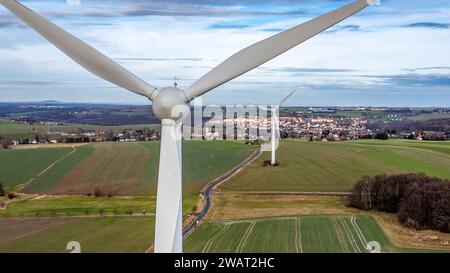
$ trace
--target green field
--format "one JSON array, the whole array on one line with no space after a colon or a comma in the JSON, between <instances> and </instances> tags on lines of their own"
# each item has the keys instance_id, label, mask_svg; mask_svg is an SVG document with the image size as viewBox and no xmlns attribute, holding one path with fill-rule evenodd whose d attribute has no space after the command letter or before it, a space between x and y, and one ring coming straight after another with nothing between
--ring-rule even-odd
<instances>
[{"instance_id":1,"label":"green field","mask_svg":"<svg viewBox=\"0 0 450 273\"><path fill-rule=\"evenodd\" d=\"M156 197L152 196L111 197L78 196L75 195L71 196L58 196L43 198L27 199L8 203L7 209L0 210L0 217L52 217L75 216L107 216L137 214L154 214L156 211ZM183 197L183 212L188 213L192 211L196 205L197 201L197 196L192 195L188 195Z\"/></svg>"},{"instance_id":2,"label":"green field","mask_svg":"<svg viewBox=\"0 0 450 273\"><path fill-rule=\"evenodd\" d=\"M349 191L358 179L365 175L374 175L386 173L417 172L422 172L429 175L450 179L450 142L438 142L398 141L394 140L388 141L363 141L341 142L310 142L294 140L282 140L277 151L277 158L282 164L277 167L263 167L263 161L270 158L270 153L266 152L243 171L239 173L221 187L226 190L241 191L304 191L335 192Z\"/></svg>"},{"instance_id":3,"label":"green field","mask_svg":"<svg viewBox=\"0 0 450 273\"><path fill-rule=\"evenodd\" d=\"M434 151L444 153L450 155L450 141L421 141L409 140L399 139L397 140L380 141L378 140L361 140L350 142L346 142L346 144L352 144L370 145L393 146L398 146L402 147L422 149Z\"/></svg>"},{"instance_id":4,"label":"green field","mask_svg":"<svg viewBox=\"0 0 450 273\"><path fill-rule=\"evenodd\" d=\"M81 161L91 154L94 150L92 145L83 145L81 146L74 146L71 152L67 154L62 160L58 162L44 173L35 178L28 184L24 187L23 191L29 193L44 192L49 189L56 185L61 178L75 166ZM40 158L38 156L33 154L32 157ZM38 151L40 149L34 149Z\"/></svg>"},{"instance_id":5,"label":"green field","mask_svg":"<svg viewBox=\"0 0 450 273\"><path fill-rule=\"evenodd\" d=\"M366 215L357 216L354 221L350 215L310 215L285 218L274 218L228 222L208 222L199 227L194 233L189 236L185 242L185 252L196 252L267 253L277 252L284 253L369 253L366 247L368 242L376 241L380 244L381 252L416 252L425 250L409 249L401 249L393 246L373 218Z\"/></svg>"},{"instance_id":6,"label":"green field","mask_svg":"<svg viewBox=\"0 0 450 273\"><path fill-rule=\"evenodd\" d=\"M184 252L199 253L302 253L368 253L366 247L368 242L375 241L379 243L381 252L443 252L447 250L438 250L403 248L399 248L393 245L372 217L368 215L362 214L355 217L348 215L310 215L217 222L209 221L203 224L184 241ZM133 216L97 217L88 217L28 218L6 218L0 219L0 252L66 252L65 247L68 241L80 241L82 252L144 252L153 244L154 228L154 219L150 216Z\"/></svg>"},{"instance_id":7,"label":"green field","mask_svg":"<svg viewBox=\"0 0 450 273\"><path fill-rule=\"evenodd\" d=\"M100 211L104 214L122 214L126 212L141 213L144 207L148 213L154 213L156 186L159 152L159 142L120 143L114 142L104 142L71 147L40 148L26 149L0 150L0 167L1 181L8 190L24 188L20 192L58 195L62 197L36 198L10 202L5 210L0 210L0 216L7 217L48 217L73 215L99 215ZM213 141L185 141L183 149L183 163L184 167L183 180L183 212L192 212L196 210L198 195L202 187L211 180L225 173L244 160L252 151L253 147L237 142ZM102 195L121 196L133 196L129 198L108 198L92 197L97 191Z\"/></svg>"},{"instance_id":8,"label":"green field","mask_svg":"<svg viewBox=\"0 0 450 273\"><path fill-rule=\"evenodd\" d=\"M46 217L71 216L108 215L123 215L127 213L141 214L145 211L147 213L155 213L156 197L142 197L99 197L77 196L58 196L60 197L42 198L23 200L9 203L6 210L0 210L0 216L7 217ZM192 202L183 205L192 206Z\"/></svg>"},{"instance_id":9,"label":"green field","mask_svg":"<svg viewBox=\"0 0 450 273\"><path fill-rule=\"evenodd\" d=\"M66 244L70 241L77 241L80 243L82 252L134 252L144 253L153 243L154 229L154 222L153 217L107 217L97 218L93 217L91 218L81 218L51 219L57 223L49 224L47 220L35 219L0 219L0 252L29 252L33 253L40 252L69 252L66 248Z\"/></svg>"},{"instance_id":10,"label":"green field","mask_svg":"<svg viewBox=\"0 0 450 273\"><path fill-rule=\"evenodd\" d=\"M38 149L16 150L0 150L0 183L7 187L25 183L35 176L39 174L54 162L66 155L73 150L69 147L62 148L46 148Z\"/></svg>"},{"instance_id":11,"label":"green field","mask_svg":"<svg viewBox=\"0 0 450 273\"><path fill-rule=\"evenodd\" d=\"M156 186L159 152L159 142L120 143L116 142L104 142L102 143L93 143L82 146L24 149L0 150L0 182L7 186L15 186L27 183L23 191L27 193L72 194L92 194L99 189L103 194L120 195L153 195L156 190ZM183 177L185 193L198 193L207 182L223 174L244 160L252 151L252 147L238 142L214 141L185 141L183 147L183 164L184 168Z\"/></svg>"}]
</instances>

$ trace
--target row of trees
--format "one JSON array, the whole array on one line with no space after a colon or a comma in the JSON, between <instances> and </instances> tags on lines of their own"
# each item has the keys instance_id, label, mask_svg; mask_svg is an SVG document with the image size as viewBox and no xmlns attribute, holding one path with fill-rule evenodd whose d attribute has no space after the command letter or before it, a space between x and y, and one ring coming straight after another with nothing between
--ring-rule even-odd
<instances>
[{"instance_id":1,"label":"row of trees","mask_svg":"<svg viewBox=\"0 0 450 273\"><path fill-rule=\"evenodd\" d=\"M352 194L349 198L349 204L354 207L364 210L374 210L392 213L397 213L398 218L403 225L416 228L430 228L445 232L450 232L450 181L434 177L429 177L422 174L400 174L396 175L379 175L371 177L367 176L362 177L352 189Z\"/></svg>"}]
</instances>

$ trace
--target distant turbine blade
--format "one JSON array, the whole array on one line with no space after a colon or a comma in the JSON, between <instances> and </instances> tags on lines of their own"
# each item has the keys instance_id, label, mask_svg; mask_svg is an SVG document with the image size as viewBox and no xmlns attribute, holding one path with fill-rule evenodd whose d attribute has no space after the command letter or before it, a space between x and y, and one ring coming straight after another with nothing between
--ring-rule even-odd
<instances>
[{"instance_id":1,"label":"distant turbine blade","mask_svg":"<svg viewBox=\"0 0 450 273\"><path fill-rule=\"evenodd\" d=\"M182 188L181 133L181 126L177 124L172 120L162 119L161 139L160 156L158 178L157 195L155 237L154 249L156 253L182 253Z\"/></svg>"},{"instance_id":2,"label":"distant turbine blade","mask_svg":"<svg viewBox=\"0 0 450 273\"><path fill-rule=\"evenodd\" d=\"M50 42L68 56L87 70L103 79L133 92L144 96L150 98L156 88L148 84L144 81L122 67L109 58L82 41L62 29L34 12L23 5L14 0L0 0L0 4L4 6L28 25L39 33Z\"/></svg>"},{"instance_id":3,"label":"distant turbine blade","mask_svg":"<svg viewBox=\"0 0 450 273\"><path fill-rule=\"evenodd\" d=\"M272 125L271 132L272 135L271 140L271 165L275 165L276 163L276 149L278 138L277 140L277 135L279 135L279 132L276 132L279 130L278 123L278 118L276 115L276 109L273 109L271 113L271 121Z\"/></svg>"},{"instance_id":4,"label":"distant turbine blade","mask_svg":"<svg viewBox=\"0 0 450 273\"><path fill-rule=\"evenodd\" d=\"M278 106L279 107L283 105L289 98L290 97L297 91L295 90L291 92L285 97L285 98L281 100Z\"/></svg>"},{"instance_id":5,"label":"distant turbine blade","mask_svg":"<svg viewBox=\"0 0 450 273\"><path fill-rule=\"evenodd\" d=\"M198 80L186 90L186 96L191 100L261 65L292 48L356 13L366 7L374 0L359 0L334 11L311 20L256 43L238 52L227 59Z\"/></svg>"}]
</instances>

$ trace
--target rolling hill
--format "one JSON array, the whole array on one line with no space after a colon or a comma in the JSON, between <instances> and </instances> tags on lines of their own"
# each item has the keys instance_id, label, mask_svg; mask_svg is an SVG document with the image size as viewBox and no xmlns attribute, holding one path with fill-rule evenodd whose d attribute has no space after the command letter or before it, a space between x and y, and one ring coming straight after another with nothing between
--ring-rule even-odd
<instances>
[{"instance_id":1,"label":"rolling hill","mask_svg":"<svg viewBox=\"0 0 450 273\"><path fill-rule=\"evenodd\" d=\"M159 142L144 142L132 143L104 142L73 146L57 145L53 146L49 145L43 146L52 148L18 149L8 150L0 150L0 171L1 183L8 187L23 187L22 191L28 193L41 193L57 195L74 194L93 194L97 191L105 195L151 195L155 194L159 152ZM252 151L253 147L238 142L216 141L186 141L183 150L184 180L185 193L198 193L206 182L221 175L245 159Z\"/></svg>"},{"instance_id":2,"label":"rolling hill","mask_svg":"<svg viewBox=\"0 0 450 273\"><path fill-rule=\"evenodd\" d=\"M373 175L387 173L420 172L433 176L450 179L450 142L433 142L399 141L395 140L387 141L318 142L310 142L286 139L281 141L277 153L277 159L282 164L277 167L263 167L263 161L270 158L270 153L266 152L243 171L221 186L223 190L240 191L279 191L283 192L298 191L307 192L311 191L324 192L348 192L360 177L367 175Z\"/></svg>"}]
</instances>

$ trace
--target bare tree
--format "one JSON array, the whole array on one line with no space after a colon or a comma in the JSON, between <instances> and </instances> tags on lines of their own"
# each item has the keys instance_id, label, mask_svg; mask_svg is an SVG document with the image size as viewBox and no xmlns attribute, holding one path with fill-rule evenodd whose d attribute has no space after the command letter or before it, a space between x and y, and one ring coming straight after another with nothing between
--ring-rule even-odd
<instances>
[{"instance_id":1,"label":"bare tree","mask_svg":"<svg viewBox=\"0 0 450 273\"><path fill-rule=\"evenodd\" d=\"M4 138L1 142L1 147L4 149L9 149L12 144L11 140L7 138L5 140Z\"/></svg>"},{"instance_id":2,"label":"bare tree","mask_svg":"<svg viewBox=\"0 0 450 273\"><path fill-rule=\"evenodd\" d=\"M0 183L0 196L5 196L5 192L3 186L3 185L4 184Z\"/></svg>"}]
</instances>

